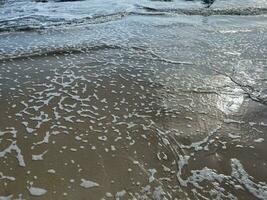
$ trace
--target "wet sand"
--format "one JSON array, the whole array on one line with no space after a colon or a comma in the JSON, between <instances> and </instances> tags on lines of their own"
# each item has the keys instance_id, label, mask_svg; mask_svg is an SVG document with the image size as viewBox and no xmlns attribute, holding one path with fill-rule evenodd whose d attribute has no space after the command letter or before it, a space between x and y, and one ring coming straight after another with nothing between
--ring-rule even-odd
<instances>
[{"instance_id":1,"label":"wet sand","mask_svg":"<svg viewBox=\"0 0 267 200\"><path fill-rule=\"evenodd\" d=\"M252 32L245 32L243 28L238 29L238 34L231 32L232 27L214 30L205 28L201 30L195 25L186 25L171 21L168 25L159 23L150 27L145 26L134 36L116 46L105 45L73 52L69 51L2 60L0 64L1 68L0 80L0 199L159 199L267 199L266 139L267 123L267 106L258 100L263 96L266 81L266 48L258 43L266 41L264 30L251 28ZM249 47L240 54L235 50L240 49L243 45ZM131 23L123 22L129 26L137 23L135 18ZM224 22L210 18L213 24ZM199 30L199 36L191 30ZM253 48L254 45L259 47L256 52Z\"/></svg>"}]
</instances>

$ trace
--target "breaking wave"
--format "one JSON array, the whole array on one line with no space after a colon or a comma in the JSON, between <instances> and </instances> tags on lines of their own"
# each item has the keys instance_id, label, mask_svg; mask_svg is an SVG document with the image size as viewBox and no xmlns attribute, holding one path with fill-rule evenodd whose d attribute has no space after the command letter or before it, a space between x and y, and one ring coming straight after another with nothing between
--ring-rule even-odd
<instances>
[{"instance_id":1,"label":"breaking wave","mask_svg":"<svg viewBox=\"0 0 267 200\"><path fill-rule=\"evenodd\" d=\"M124 17L131 16L145 15L149 16L154 15L166 15L166 16L175 14L180 15L187 15L191 16L198 15L203 16L226 15L232 16L236 15L240 16L267 15L267 8L261 7L232 8L223 9L213 8L199 8L195 9L185 8L156 8L152 6L140 5L135 5L136 10L130 11L124 11L101 15L89 16L84 17L80 18L68 19L63 17L55 18L43 15L34 14L23 16L15 17L10 19L6 19L0 20L0 32L19 31L31 31L50 28L57 27L64 27L81 25L96 24L106 23L123 19Z\"/></svg>"},{"instance_id":2,"label":"breaking wave","mask_svg":"<svg viewBox=\"0 0 267 200\"><path fill-rule=\"evenodd\" d=\"M155 8L146 6L138 5L141 8L147 11L152 12L159 12L172 13L188 15L199 15L203 16L220 15L266 15L267 13L267 8L261 7L256 7L238 8L232 8L222 9L214 8L194 9L185 9L173 8L175 9L167 8L162 8L164 9L159 8Z\"/></svg>"}]
</instances>

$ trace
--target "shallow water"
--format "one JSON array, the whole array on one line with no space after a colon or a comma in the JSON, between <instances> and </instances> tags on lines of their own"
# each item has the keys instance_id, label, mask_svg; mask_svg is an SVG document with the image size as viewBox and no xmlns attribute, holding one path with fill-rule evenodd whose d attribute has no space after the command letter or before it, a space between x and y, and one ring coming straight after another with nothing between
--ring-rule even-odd
<instances>
[{"instance_id":1,"label":"shallow water","mask_svg":"<svg viewBox=\"0 0 267 200\"><path fill-rule=\"evenodd\" d=\"M0 37L0 162L0 199L179 199L267 199L266 137L267 123L266 91L267 87L267 57L266 15L186 15L177 13L177 8L185 10L204 9L206 5L199 1L191 2L173 1L175 2L143 1L143 5L158 9L146 11L153 14L133 14L97 23L70 23L69 25L47 26L43 29L2 31ZM78 9L89 2L39 3L26 3L22 1L3 5L9 8L20 3L27 7L20 13L29 12L29 8L38 6L47 12L52 13L51 7L68 4L65 10ZM132 5L130 1L119 4L109 1L117 10L117 6ZM97 5L99 14L111 4ZM264 6L264 2L258 1L252 5L258 8ZM166 15L166 8L172 8L176 5L175 12L169 10ZM212 6L218 6L224 1L215 1Z\"/></svg>"}]
</instances>

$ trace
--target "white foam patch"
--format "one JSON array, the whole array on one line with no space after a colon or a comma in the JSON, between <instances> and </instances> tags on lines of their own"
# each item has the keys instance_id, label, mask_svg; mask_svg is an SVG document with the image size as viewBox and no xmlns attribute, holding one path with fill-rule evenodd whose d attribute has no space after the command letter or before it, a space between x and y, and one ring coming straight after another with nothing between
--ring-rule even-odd
<instances>
[{"instance_id":1,"label":"white foam patch","mask_svg":"<svg viewBox=\"0 0 267 200\"><path fill-rule=\"evenodd\" d=\"M232 177L236 178L240 184L244 186L251 194L260 199L265 200L267 199L267 184L265 183L256 183L253 181L253 177L249 176L243 167L240 161L234 158L235 159L231 159L232 174L231 172Z\"/></svg>"},{"instance_id":2,"label":"white foam patch","mask_svg":"<svg viewBox=\"0 0 267 200\"><path fill-rule=\"evenodd\" d=\"M158 186L158 188L157 186L153 192L153 199L157 200L164 199L165 199L164 196L166 194L163 189L162 186Z\"/></svg>"},{"instance_id":3,"label":"white foam patch","mask_svg":"<svg viewBox=\"0 0 267 200\"><path fill-rule=\"evenodd\" d=\"M232 119L224 119L224 121L223 119L224 123L230 124L231 123L243 124L246 122Z\"/></svg>"},{"instance_id":4,"label":"white foam patch","mask_svg":"<svg viewBox=\"0 0 267 200\"><path fill-rule=\"evenodd\" d=\"M12 134L13 138L16 138L18 136L16 134L17 132L14 127L10 127L9 129L8 127L6 131L0 131L0 136L2 136L9 133Z\"/></svg>"},{"instance_id":5,"label":"white foam patch","mask_svg":"<svg viewBox=\"0 0 267 200\"><path fill-rule=\"evenodd\" d=\"M259 143L264 142L264 138L257 138L259 139L255 139L254 142Z\"/></svg>"},{"instance_id":6,"label":"white foam patch","mask_svg":"<svg viewBox=\"0 0 267 200\"><path fill-rule=\"evenodd\" d=\"M87 188L98 187L99 185L99 184L95 182L89 180L81 179L82 183L81 181L80 187L81 186L85 188Z\"/></svg>"},{"instance_id":7,"label":"white foam patch","mask_svg":"<svg viewBox=\"0 0 267 200\"><path fill-rule=\"evenodd\" d=\"M19 165L20 166L24 167L26 166L23 155L22 156L21 150L17 145L15 140L11 145L2 151L0 153L0 158L5 156L7 153L11 153L13 149L17 154L16 157L18 161Z\"/></svg>"},{"instance_id":8,"label":"white foam patch","mask_svg":"<svg viewBox=\"0 0 267 200\"><path fill-rule=\"evenodd\" d=\"M30 186L32 187L28 188L29 193L34 196L41 196L47 193L47 190L46 190L42 188L34 187Z\"/></svg>"},{"instance_id":9,"label":"white foam patch","mask_svg":"<svg viewBox=\"0 0 267 200\"><path fill-rule=\"evenodd\" d=\"M33 144L35 145L39 145L44 143L47 144L49 143L50 133L47 131L45 136L42 141L40 141L36 143Z\"/></svg>"},{"instance_id":10,"label":"white foam patch","mask_svg":"<svg viewBox=\"0 0 267 200\"><path fill-rule=\"evenodd\" d=\"M149 183L153 182L155 179L155 177L154 176L157 171L156 169L149 169L148 171L150 172L149 181Z\"/></svg>"},{"instance_id":11,"label":"white foam patch","mask_svg":"<svg viewBox=\"0 0 267 200\"><path fill-rule=\"evenodd\" d=\"M116 200L118 199L119 200L121 196L122 198L125 194L126 196L126 191L124 190L117 192L115 196L116 198Z\"/></svg>"},{"instance_id":12,"label":"white foam patch","mask_svg":"<svg viewBox=\"0 0 267 200\"><path fill-rule=\"evenodd\" d=\"M10 196L0 196L0 200L12 200L13 195L8 195Z\"/></svg>"},{"instance_id":13,"label":"white foam patch","mask_svg":"<svg viewBox=\"0 0 267 200\"><path fill-rule=\"evenodd\" d=\"M241 137L242 136L236 135L234 135L230 133L228 133L228 136L233 139L236 139Z\"/></svg>"},{"instance_id":14,"label":"white foam patch","mask_svg":"<svg viewBox=\"0 0 267 200\"><path fill-rule=\"evenodd\" d=\"M218 130L222 129L221 128L221 125L219 125L211 131L208 136L201 140L197 142L191 143L191 145L181 145L181 147L185 149L189 149L193 148L195 151L199 151L205 149L203 150L208 150L209 148L209 146L214 140L209 139L216 134Z\"/></svg>"},{"instance_id":15,"label":"white foam patch","mask_svg":"<svg viewBox=\"0 0 267 200\"><path fill-rule=\"evenodd\" d=\"M57 173L56 172L54 169L50 169L46 172L53 174Z\"/></svg>"},{"instance_id":16,"label":"white foam patch","mask_svg":"<svg viewBox=\"0 0 267 200\"><path fill-rule=\"evenodd\" d=\"M15 181L17 179L15 177L9 176L4 175L1 171L0 174L0 180L4 180L4 179L12 181Z\"/></svg>"},{"instance_id":17,"label":"white foam patch","mask_svg":"<svg viewBox=\"0 0 267 200\"><path fill-rule=\"evenodd\" d=\"M43 160L43 156L48 152L47 150L42 153L37 155L32 155L32 160L36 161L39 160Z\"/></svg>"},{"instance_id":18,"label":"white foam patch","mask_svg":"<svg viewBox=\"0 0 267 200\"><path fill-rule=\"evenodd\" d=\"M100 136L99 135L98 140L105 141L107 140L107 137L105 136Z\"/></svg>"}]
</instances>

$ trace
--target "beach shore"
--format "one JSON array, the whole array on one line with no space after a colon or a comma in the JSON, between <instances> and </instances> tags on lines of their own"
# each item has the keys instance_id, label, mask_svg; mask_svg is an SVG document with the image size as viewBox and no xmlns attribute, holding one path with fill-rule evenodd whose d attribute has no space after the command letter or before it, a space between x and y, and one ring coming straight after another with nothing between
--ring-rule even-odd
<instances>
[{"instance_id":1,"label":"beach shore","mask_svg":"<svg viewBox=\"0 0 267 200\"><path fill-rule=\"evenodd\" d=\"M265 16L171 16L131 16L103 24L88 25L33 31L14 32L0 35L0 106L0 199L89 199L170 199L267 199L266 143L267 119L266 94L267 40Z\"/></svg>"}]
</instances>

